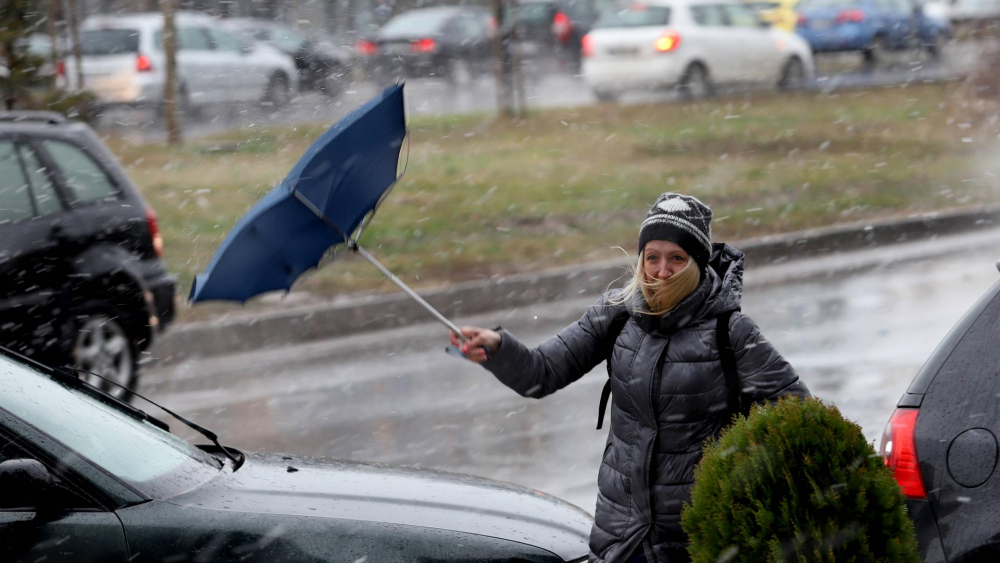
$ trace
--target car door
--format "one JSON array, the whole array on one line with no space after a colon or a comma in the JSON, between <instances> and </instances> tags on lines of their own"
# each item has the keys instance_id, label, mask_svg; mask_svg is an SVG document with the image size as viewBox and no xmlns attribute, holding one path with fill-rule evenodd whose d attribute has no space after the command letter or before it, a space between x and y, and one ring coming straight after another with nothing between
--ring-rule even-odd
<instances>
[{"instance_id":1,"label":"car door","mask_svg":"<svg viewBox=\"0 0 1000 563\"><path fill-rule=\"evenodd\" d=\"M67 209L64 198L33 150L21 138L0 138L0 259L0 345L10 346L22 352L37 356L57 348L60 327L56 326L54 310L59 307L58 296L70 270L69 261L79 243L77 236L78 222Z\"/></svg>"},{"instance_id":2,"label":"car door","mask_svg":"<svg viewBox=\"0 0 1000 563\"><path fill-rule=\"evenodd\" d=\"M731 4L724 6L731 28L731 38L739 38L741 48L733 53L739 64L737 80L752 82L776 82L779 76L781 65L779 47L770 26L762 23L754 13L744 5Z\"/></svg>"},{"instance_id":3,"label":"car door","mask_svg":"<svg viewBox=\"0 0 1000 563\"><path fill-rule=\"evenodd\" d=\"M216 79L225 83L226 87L225 92L226 101L240 101L255 100L262 97L265 83L261 79L258 73L254 73L253 60L244 49L244 43L233 35L217 27L208 28L211 45L218 58L220 71Z\"/></svg>"},{"instance_id":4,"label":"car door","mask_svg":"<svg viewBox=\"0 0 1000 563\"><path fill-rule=\"evenodd\" d=\"M696 25L689 35L685 30L681 40L697 50L693 56L705 64L711 81L717 83L731 82L738 73L739 65L734 55L742 48L737 38L732 37L727 15L720 4L692 4L690 8L692 19Z\"/></svg>"},{"instance_id":5,"label":"car door","mask_svg":"<svg viewBox=\"0 0 1000 563\"><path fill-rule=\"evenodd\" d=\"M179 26L177 32L178 40L177 67L190 104L197 105L225 101L225 85L218 80L218 73L224 70L217 53L213 51L207 29L199 26Z\"/></svg>"},{"instance_id":6,"label":"car door","mask_svg":"<svg viewBox=\"0 0 1000 563\"><path fill-rule=\"evenodd\" d=\"M70 561L77 563L123 563L129 560L126 539L121 521L113 512L105 509L71 479L65 479L67 469L52 462L50 457L34 448L20 435L0 427L0 560L7 562ZM45 475L52 480L52 486L46 488L46 494L42 494L37 479L28 480L24 477L26 470L36 470L35 475Z\"/></svg>"}]
</instances>

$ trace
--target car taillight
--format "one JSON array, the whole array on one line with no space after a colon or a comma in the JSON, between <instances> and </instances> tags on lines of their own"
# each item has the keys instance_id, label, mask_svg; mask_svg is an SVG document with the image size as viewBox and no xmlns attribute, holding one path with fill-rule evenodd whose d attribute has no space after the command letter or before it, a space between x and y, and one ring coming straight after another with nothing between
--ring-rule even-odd
<instances>
[{"instance_id":1,"label":"car taillight","mask_svg":"<svg viewBox=\"0 0 1000 563\"><path fill-rule=\"evenodd\" d=\"M855 9L850 10L844 10L839 13L837 17L837 23L860 23L864 21L864 15L863 11Z\"/></svg>"},{"instance_id":2,"label":"car taillight","mask_svg":"<svg viewBox=\"0 0 1000 563\"><path fill-rule=\"evenodd\" d=\"M915 433L917 418L919 413L919 409L902 408L895 410L884 430L881 446L881 453L887 465L892 471L904 494L907 498L926 499L926 494L919 467L919 462L915 442Z\"/></svg>"},{"instance_id":3,"label":"car taillight","mask_svg":"<svg viewBox=\"0 0 1000 563\"><path fill-rule=\"evenodd\" d=\"M65 63L61 60L57 60L55 66L55 73L57 77L66 77Z\"/></svg>"},{"instance_id":4,"label":"car taillight","mask_svg":"<svg viewBox=\"0 0 1000 563\"><path fill-rule=\"evenodd\" d=\"M149 72L153 70L151 62L148 56L144 55L139 55L136 60L136 70L139 72Z\"/></svg>"},{"instance_id":5,"label":"car taillight","mask_svg":"<svg viewBox=\"0 0 1000 563\"><path fill-rule=\"evenodd\" d=\"M805 15L801 14L799 14L797 18L797 25L801 27L801 26L805 26L808 22L808 20Z\"/></svg>"},{"instance_id":6,"label":"car taillight","mask_svg":"<svg viewBox=\"0 0 1000 563\"><path fill-rule=\"evenodd\" d=\"M430 53L434 52L437 46L435 41L432 39L420 39L422 40L412 41L410 45L411 51L418 53Z\"/></svg>"},{"instance_id":7,"label":"car taillight","mask_svg":"<svg viewBox=\"0 0 1000 563\"><path fill-rule=\"evenodd\" d=\"M148 207L146 211L146 219L152 241L153 248L157 256L162 258L164 253L164 246L162 237L159 231L157 215L151 207Z\"/></svg>"},{"instance_id":8,"label":"car taillight","mask_svg":"<svg viewBox=\"0 0 1000 563\"><path fill-rule=\"evenodd\" d=\"M680 39L679 34L672 31L666 31L655 41L655 49L659 52L670 52L675 50L679 47Z\"/></svg>"},{"instance_id":9,"label":"car taillight","mask_svg":"<svg viewBox=\"0 0 1000 563\"><path fill-rule=\"evenodd\" d=\"M567 15L561 12L555 14L551 28L552 32L561 43L566 43L569 41L573 27L571 22Z\"/></svg>"},{"instance_id":10,"label":"car taillight","mask_svg":"<svg viewBox=\"0 0 1000 563\"><path fill-rule=\"evenodd\" d=\"M365 56L370 56L374 55L378 53L378 46L374 43L370 41L362 39L358 39L356 43L356 50L361 54Z\"/></svg>"},{"instance_id":11,"label":"car taillight","mask_svg":"<svg viewBox=\"0 0 1000 563\"><path fill-rule=\"evenodd\" d=\"M585 58L592 57L594 54L593 38L588 34L583 37L581 41L581 55Z\"/></svg>"}]
</instances>

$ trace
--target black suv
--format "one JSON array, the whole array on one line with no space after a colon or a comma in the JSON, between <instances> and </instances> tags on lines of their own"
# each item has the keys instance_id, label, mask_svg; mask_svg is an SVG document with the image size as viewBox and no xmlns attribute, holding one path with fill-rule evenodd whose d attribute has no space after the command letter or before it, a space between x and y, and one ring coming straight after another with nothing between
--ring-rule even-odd
<instances>
[{"instance_id":1,"label":"black suv","mask_svg":"<svg viewBox=\"0 0 1000 563\"><path fill-rule=\"evenodd\" d=\"M0 345L53 365L67 365L104 375L126 386L137 384L139 355L173 319L175 282L160 262L163 249L155 215L104 144L86 124L68 121L59 115L42 112L0 112ZM120 396L124 395L98 379L87 375L94 384Z\"/></svg>"},{"instance_id":2,"label":"black suv","mask_svg":"<svg viewBox=\"0 0 1000 563\"><path fill-rule=\"evenodd\" d=\"M886 428L882 440L882 454L905 493L909 513L915 524L922 560L926 562L1000 562L1000 520L997 516L1000 505L1000 475L996 470L1000 449L997 438L1000 430L1000 286L999 281L971 308L939 345L918 373L901 399Z\"/></svg>"}]
</instances>

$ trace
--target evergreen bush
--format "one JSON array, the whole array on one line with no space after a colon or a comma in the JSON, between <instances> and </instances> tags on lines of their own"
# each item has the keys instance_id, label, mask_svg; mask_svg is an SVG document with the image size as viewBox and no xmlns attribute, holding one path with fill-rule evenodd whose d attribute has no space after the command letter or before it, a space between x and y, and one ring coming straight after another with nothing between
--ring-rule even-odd
<instances>
[{"instance_id":1,"label":"evergreen bush","mask_svg":"<svg viewBox=\"0 0 1000 563\"><path fill-rule=\"evenodd\" d=\"M866 442L859 426L843 418L837 409L818 400L789 398L765 407L755 407L748 418L740 417L717 441L707 444L695 477L690 504L684 506L681 525L690 538L689 550L693 563L739 562L919 562L913 525L907 516L902 491L880 455Z\"/></svg>"}]
</instances>

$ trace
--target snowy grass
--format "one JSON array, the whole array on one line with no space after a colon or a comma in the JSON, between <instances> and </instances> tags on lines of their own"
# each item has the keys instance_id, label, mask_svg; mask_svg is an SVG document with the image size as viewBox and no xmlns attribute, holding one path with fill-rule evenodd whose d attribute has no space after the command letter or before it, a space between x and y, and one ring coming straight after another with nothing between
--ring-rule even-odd
<instances>
[{"instance_id":1,"label":"snowy grass","mask_svg":"<svg viewBox=\"0 0 1000 563\"><path fill-rule=\"evenodd\" d=\"M526 121L514 123L473 115L412 121L408 170L362 240L398 276L418 287L622 256L616 245L633 253L638 225L655 197L667 189L697 195L716 210L715 239L726 240L879 217L895 216L1000 201L997 106L968 100L961 86L944 84L827 94L759 95L682 105L602 106L534 112ZM282 177L323 127L249 129L174 150L109 141L160 216L169 268L180 276L184 293L237 218ZM391 289L374 268L356 257L347 257L305 278L296 290L328 295L344 292Z\"/></svg>"}]
</instances>

